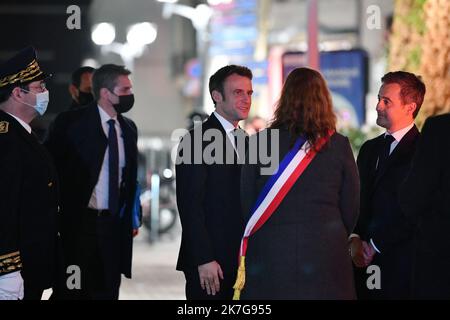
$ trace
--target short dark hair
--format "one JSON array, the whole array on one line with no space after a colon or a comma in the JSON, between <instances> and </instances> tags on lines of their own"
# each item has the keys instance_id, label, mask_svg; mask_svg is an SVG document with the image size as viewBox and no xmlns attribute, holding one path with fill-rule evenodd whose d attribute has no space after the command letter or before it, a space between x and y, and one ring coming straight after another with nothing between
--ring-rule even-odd
<instances>
[{"instance_id":1,"label":"short dark hair","mask_svg":"<svg viewBox=\"0 0 450 320\"><path fill-rule=\"evenodd\" d=\"M84 66L75 70L72 74L71 78L71 82L75 87L79 88L81 83L81 78L83 74L88 73L92 73L96 70L92 67L86 66Z\"/></svg>"},{"instance_id":2,"label":"short dark hair","mask_svg":"<svg viewBox=\"0 0 450 320\"><path fill-rule=\"evenodd\" d=\"M112 64L105 64L95 71L93 75L92 82L92 87L93 95L97 101L100 97L100 88L106 88L112 92L117 83L117 78L122 75L126 75L127 76L131 74L131 72L123 66L116 65Z\"/></svg>"},{"instance_id":3,"label":"short dark hair","mask_svg":"<svg viewBox=\"0 0 450 320\"><path fill-rule=\"evenodd\" d=\"M28 91L29 91L29 85L28 83L26 84L17 84L3 88L0 89L0 104L1 104L7 101L11 95L14 88L19 87Z\"/></svg>"},{"instance_id":4,"label":"short dark hair","mask_svg":"<svg viewBox=\"0 0 450 320\"><path fill-rule=\"evenodd\" d=\"M416 109L413 114L414 119L420 110L420 108L423 102L426 91L426 88L420 76L415 75L415 74L403 71L396 71L394 72L390 72L384 75L381 79L383 84L391 84L395 83L401 86L400 97L403 104L416 103Z\"/></svg>"},{"instance_id":5,"label":"short dark hair","mask_svg":"<svg viewBox=\"0 0 450 320\"><path fill-rule=\"evenodd\" d=\"M212 97L212 92L215 90L220 93L225 100L224 89L224 83L227 77L231 76L232 74L236 74L241 76L246 77L251 80L253 76L251 70L244 66L232 65L228 65L223 67L217 71L210 77L209 82L209 91L214 104L217 104Z\"/></svg>"},{"instance_id":6,"label":"short dark hair","mask_svg":"<svg viewBox=\"0 0 450 320\"><path fill-rule=\"evenodd\" d=\"M1 88L0 91L0 104L1 104L8 100L11 95L12 91L16 86L8 86L4 88Z\"/></svg>"}]
</instances>

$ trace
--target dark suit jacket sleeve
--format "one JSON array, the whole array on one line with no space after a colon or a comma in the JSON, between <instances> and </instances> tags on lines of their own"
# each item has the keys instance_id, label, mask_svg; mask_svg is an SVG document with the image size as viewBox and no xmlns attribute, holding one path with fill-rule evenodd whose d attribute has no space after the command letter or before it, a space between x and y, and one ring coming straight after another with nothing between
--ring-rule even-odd
<instances>
[{"instance_id":1,"label":"dark suit jacket sleeve","mask_svg":"<svg viewBox=\"0 0 450 320\"><path fill-rule=\"evenodd\" d=\"M259 164L250 164L249 161L250 156L249 151L247 151L245 161L242 167L241 172L241 188L240 193L242 214L246 223L250 217L251 210L256 201L258 195L257 190L256 180L260 173L258 170L259 168ZM257 135L254 135L249 138L250 140L250 145L255 145L252 141L257 139Z\"/></svg>"},{"instance_id":2,"label":"dark suit jacket sleeve","mask_svg":"<svg viewBox=\"0 0 450 320\"><path fill-rule=\"evenodd\" d=\"M360 186L357 167L354 158L348 139L347 137L343 146L342 157L343 162L342 183L340 193L340 207L342 218L348 234L352 232L355 226L358 217L359 203L359 198Z\"/></svg>"},{"instance_id":3,"label":"dark suit jacket sleeve","mask_svg":"<svg viewBox=\"0 0 450 320\"><path fill-rule=\"evenodd\" d=\"M0 173L1 177L0 190L0 256L8 254L18 250L16 238L17 233L15 230L11 230L12 226L18 226L19 222L19 212L21 200L21 188L22 174L21 166L17 163L20 159L15 149L18 145L14 146L12 141L5 136L9 133L0 134Z\"/></svg>"},{"instance_id":4,"label":"dark suit jacket sleeve","mask_svg":"<svg viewBox=\"0 0 450 320\"><path fill-rule=\"evenodd\" d=\"M178 158L176 168L176 183L177 203L184 236L187 255L187 259L192 266L197 266L215 260L210 238L206 226L206 218L204 205L206 194L206 189L207 169L205 165L201 164L180 163L180 158ZM186 156L186 150L191 149L191 160L193 160L193 145L190 140L184 137L179 146L178 155Z\"/></svg>"},{"instance_id":5,"label":"dark suit jacket sleeve","mask_svg":"<svg viewBox=\"0 0 450 320\"><path fill-rule=\"evenodd\" d=\"M365 203L364 198L367 192L368 185L364 183L368 177L364 177L366 176L368 171L367 167L368 155L368 149L367 142L362 145L358 154L357 160L357 164L360 180L360 201L359 214L357 222L353 232L360 236L364 235L366 230L367 224L367 213L364 207L363 207Z\"/></svg>"},{"instance_id":6,"label":"dark suit jacket sleeve","mask_svg":"<svg viewBox=\"0 0 450 320\"><path fill-rule=\"evenodd\" d=\"M400 191L400 204L407 218L414 224L421 213L425 211L429 205L430 200L436 195L439 185L441 167L439 138L443 135L448 135L448 131L442 130L440 133L437 124L436 119L430 118L425 122L414 158L411 170Z\"/></svg>"}]
</instances>

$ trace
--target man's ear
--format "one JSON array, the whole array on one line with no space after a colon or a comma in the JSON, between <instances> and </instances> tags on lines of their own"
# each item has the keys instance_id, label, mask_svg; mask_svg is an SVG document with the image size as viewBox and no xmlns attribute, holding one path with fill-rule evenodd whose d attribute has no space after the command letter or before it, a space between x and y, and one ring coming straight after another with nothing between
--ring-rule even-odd
<instances>
[{"instance_id":1,"label":"man's ear","mask_svg":"<svg viewBox=\"0 0 450 320\"><path fill-rule=\"evenodd\" d=\"M16 101L17 98L21 98L21 97L24 93L21 89L20 87L16 87L12 90L11 95Z\"/></svg>"},{"instance_id":2,"label":"man's ear","mask_svg":"<svg viewBox=\"0 0 450 320\"><path fill-rule=\"evenodd\" d=\"M223 100L222 94L218 91L217 90L213 90L212 92L212 96L213 100L217 103L218 102L222 102Z\"/></svg>"},{"instance_id":3,"label":"man's ear","mask_svg":"<svg viewBox=\"0 0 450 320\"><path fill-rule=\"evenodd\" d=\"M110 91L106 88L101 88L99 92L100 94L100 98L102 98L107 99L110 93Z\"/></svg>"},{"instance_id":4,"label":"man's ear","mask_svg":"<svg viewBox=\"0 0 450 320\"><path fill-rule=\"evenodd\" d=\"M71 84L69 86L69 92L72 98L78 102L78 90L75 85Z\"/></svg>"},{"instance_id":5,"label":"man's ear","mask_svg":"<svg viewBox=\"0 0 450 320\"><path fill-rule=\"evenodd\" d=\"M412 116L417 108L417 104L414 102L407 105L408 114L409 112Z\"/></svg>"}]
</instances>

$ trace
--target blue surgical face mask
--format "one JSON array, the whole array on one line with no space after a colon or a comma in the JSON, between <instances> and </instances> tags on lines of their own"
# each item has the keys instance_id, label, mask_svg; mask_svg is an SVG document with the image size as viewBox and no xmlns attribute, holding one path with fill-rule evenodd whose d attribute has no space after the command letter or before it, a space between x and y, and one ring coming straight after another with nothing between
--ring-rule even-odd
<instances>
[{"instance_id":1,"label":"blue surgical face mask","mask_svg":"<svg viewBox=\"0 0 450 320\"><path fill-rule=\"evenodd\" d=\"M31 93L35 95L36 97L36 105L31 105L24 102L27 105L34 108L41 116L46 112L49 101L49 90L39 93L36 94L30 91L23 89L21 89L29 93Z\"/></svg>"}]
</instances>

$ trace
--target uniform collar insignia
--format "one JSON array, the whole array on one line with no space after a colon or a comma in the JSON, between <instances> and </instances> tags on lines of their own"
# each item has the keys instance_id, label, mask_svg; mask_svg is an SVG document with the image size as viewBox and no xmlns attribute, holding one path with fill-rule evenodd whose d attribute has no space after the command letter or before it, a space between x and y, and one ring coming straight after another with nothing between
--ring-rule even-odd
<instances>
[{"instance_id":1,"label":"uniform collar insignia","mask_svg":"<svg viewBox=\"0 0 450 320\"><path fill-rule=\"evenodd\" d=\"M0 134L6 133L8 132L9 122L5 121L0 121Z\"/></svg>"}]
</instances>

